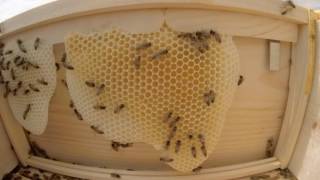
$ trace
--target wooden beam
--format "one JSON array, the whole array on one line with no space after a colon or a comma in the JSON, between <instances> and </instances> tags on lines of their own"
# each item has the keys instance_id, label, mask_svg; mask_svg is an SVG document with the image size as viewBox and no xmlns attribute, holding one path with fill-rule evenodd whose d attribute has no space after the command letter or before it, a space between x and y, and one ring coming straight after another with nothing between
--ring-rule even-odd
<instances>
[{"instance_id":1,"label":"wooden beam","mask_svg":"<svg viewBox=\"0 0 320 180\"><path fill-rule=\"evenodd\" d=\"M7 20L0 24L2 31L2 36L23 31L43 25L62 20L88 15L125 10L144 9L165 8L181 8L196 9L219 10L229 11L243 13L260 16L264 16L300 24L304 24L308 22L308 14L306 9L297 6L297 7L285 15L281 15L281 6L283 6L283 1L279 0L227 0L229 1L221 0L190 0L186 1L176 0L156 0L152 1L146 0L119 0L115 1L95 0L88 1L86 0L69 0L67 1L55 1L43 6L38 7Z\"/></svg>"}]
</instances>

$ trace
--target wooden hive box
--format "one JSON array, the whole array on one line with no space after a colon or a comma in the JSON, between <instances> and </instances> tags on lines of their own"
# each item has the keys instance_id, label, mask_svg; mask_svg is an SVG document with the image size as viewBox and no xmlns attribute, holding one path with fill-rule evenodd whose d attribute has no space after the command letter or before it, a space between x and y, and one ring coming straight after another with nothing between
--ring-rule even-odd
<instances>
[{"instance_id":1,"label":"wooden hive box","mask_svg":"<svg viewBox=\"0 0 320 180\"><path fill-rule=\"evenodd\" d=\"M8 20L2 23L0 40L4 42L13 41L18 38L31 39L35 37L42 37L53 46L54 53L57 63L64 50L64 38L69 32L76 31L87 33L102 30L111 26L124 27L138 31L143 30L147 23L152 24L154 14L170 12L180 19L171 19L177 29L192 28L193 24L200 25L204 23L213 22L219 30L232 35L240 56L240 71L244 78L244 83L238 88L232 105L228 112L222 134L218 144L214 151L204 163L203 168L198 174L174 172L170 167L160 162L158 152L148 145L141 143L136 143L132 148L117 152L111 150L109 141L102 137L93 133L87 124L76 120L76 116L69 107L69 95L61 80L65 78L65 71L58 71L56 90L49 107L49 120L47 130L41 135L28 134L14 118L6 99L0 96L0 115L19 160L23 164L71 176L93 179L110 179L110 173L119 173L123 179L208 179L230 179L287 167L293 153L305 116L312 90L316 81L314 65L318 63L315 58L315 25L316 13L298 6L282 16L281 8L285 3L279 0L250 0L236 1L208 0L200 1L192 0L185 2L177 0L134 1L130 0L108 1L97 0L93 1L75 0L54 2L31 10ZM29 154L30 142L35 142L48 153L51 159ZM269 138L274 138L274 144L272 156L265 155Z\"/></svg>"}]
</instances>

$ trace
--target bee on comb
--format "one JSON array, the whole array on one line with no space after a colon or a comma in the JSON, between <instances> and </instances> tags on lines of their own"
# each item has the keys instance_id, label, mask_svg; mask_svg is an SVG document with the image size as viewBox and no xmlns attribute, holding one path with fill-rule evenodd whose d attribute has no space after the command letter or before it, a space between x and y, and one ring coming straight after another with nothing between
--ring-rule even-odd
<instances>
[{"instance_id":1,"label":"bee on comb","mask_svg":"<svg viewBox=\"0 0 320 180\"><path fill-rule=\"evenodd\" d=\"M16 80L16 77L13 67L10 71L10 73L12 80Z\"/></svg>"},{"instance_id":2,"label":"bee on comb","mask_svg":"<svg viewBox=\"0 0 320 180\"><path fill-rule=\"evenodd\" d=\"M39 47L40 43L40 39L41 38L37 37L34 42L34 48L36 51Z\"/></svg>"},{"instance_id":3,"label":"bee on comb","mask_svg":"<svg viewBox=\"0 0 320 180\"><path fill-rule=\"evenodd\" d=\"M125 108L125 105L123 104L121 104L115 108L114 113L116 114L120 112L121 110Z\"/></svg>"},{"instance_id":4,"label":"bee on comb","mask_svg":"<svg viewBox=\"0 0 320 180\"><path fill-rule=\"evenodd\" d=\"M55 64L56 68L56 71L59 71L60 67L60 64L56 62Z\"/></svg>"},{"instance_id":5,"label":"bee on comb","mask_svg":"<svg viewBox=\"0 0 320 180\"><path fill-rule=\"evenodd\" d=\"M31 104L28 104L23 114L23 118L24 120L28 117L27 116L29 113L31 109Z\"/></svg>"},{"instance_id":6,"label":"bee on comb","mask_svg":"<svg viewBox=\"0 0 320 180\"><path fill-rule=\"evenodd\" d=\"M169 121L173 114L173 112L169 112L165 115L164 120L165 123Z\"/></svg>"},{"instance_id":7,"label":"bee on comb","mask_svg":"<svg viewBox=\"0 0 320 180\"><path fill-rule=\"evenodd\" d=\"M213 90L208 91L210 92L205 93L203 97L204 97L204 99L205 103L209 106L214 103L215 99L215 95L216 96Z\"/></svg>"},{"instance_id":8,"label":"bee on comb","mask_svg":"<svg viewBox=\"0 0 320 180\"><path fill-rule=\"evenodd\" d=\"M105 87L105 84L101 84L101 85L97 87L97 90L96 95L99 96L103 91Z\"/></svg>"},{"instance_id":9,"label":"bee on comb","mask_svg":"<svg viewBox=\"0 0 320 180\"><path fill-rule=\"evenodd\" d=\"M37 79L37 81L39 84L47 86L48 84L48 82L43 79L45 78L40 78L42 79Z\"/></svg>"},{"instance_id":10,"label":"bee on comb","mask_svg":"<svg viewBox=\"0 0 320 180\"><path fill-rule=\"evenodd\" d=\"M141 56L138 56L134 58L133 63L134 67L137 69L139 69L141 64Z\"/></svg>"},{"instance_id":11,"label":"bee on comb","mask_svg":"<svg viewBox=\"0 0 320 180\"><path fill-rule=\"evenodd\" d=\"M8 55L13 53L13 51L12 50L8 50L3 53L6 55Z\"/></svg>"},{"instance_id":12,"label":"bee on comb","mask_svg":"<svg viewBox=\"0 0 320 180\"><path fill-rule=\"evenodd\" d=\"M150 42L144 42L142 43L141 43L136 46L136 50L139 50L137 51L141 50L146 49L152 46L152 43Z\"/></svg>"},{"instance_id":13,"label":"bee on comb","mask_svg":"<svg viewBox=\"0 0 320 180\"><path fill-rule=\"evenodd\" d=\"M96 104L98 105L94 105L94 109L99 110L105 110L106 108L107 107L101 104Z\"/></svg>"},{"instance_id":14,"label":"bee on comb","mask_svg":"<svg viewBox=\"0 0 320 180\"><path fill-rule=\"evenodd\" d=\"M63 67L67 69L68 70L74 70L74 67L67 63L67 57L66 53L63 53L61 60Z\"/></svg>"},{"instance_id":15,"label":"bee on comb","mask_svg":"<svg viewBox=\"0 0 320 180\"><path fill-rule=\"evenodd\" d=\"M162 49L152 55L151 59L154 60L160 58L160 57L168 54L169 52L169 50L167 49Z\"/></svg>"},{"instance_id":16,"label":"bee on comb","mask_svg":"<svg viewBox=\"0 0 320 180\"><path fill-rule=\"evenodd\" d=\"M95 87L95 83L91 81L85 81L85 83L87 86L92 88Z\"/></svg>"},{"instance_id":17,"label":"bee on comb","mask_svg":"<svg viewBox=\"0 0 320 180\"><path fill-rule=\"evenodd\" d=\"M20 39L18 39L17 42L19 48L21 52L26 53L27 53L27 51L23 44L23 41Z\"/></svg>"},{"instance_id":18,"label":"bee on comb","mask_svg":"<svg viewBox=\"0 0 320 180\"><path fill-rule=\"evenodd\" d=\"M40 92L40 91L35 85L31 84L28 85L31 90L35 92Z\"/></svg>"},{"instance_id":19,"label":"bee on comb","mask_svg":"<svg viewBox=\"0 0 320 180\"><path fill-rule=\"evenodd\" d=\"M180 120L181 119L180 116L177 116L175 119L170 122L169 127L171 128L175 126Z\"/></svg>"}]
</instances>

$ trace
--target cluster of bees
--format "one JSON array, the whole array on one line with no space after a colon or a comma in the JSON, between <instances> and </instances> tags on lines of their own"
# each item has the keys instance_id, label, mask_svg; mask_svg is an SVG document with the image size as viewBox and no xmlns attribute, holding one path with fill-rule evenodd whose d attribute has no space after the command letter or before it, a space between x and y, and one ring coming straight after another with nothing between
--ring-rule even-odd
<instances>
[{"instance_id":1,"label":"cluster of bees","mask_svg":"<svg viewBox=\"0 0 320 180\"><path fill-rule=\"evenodd\" d=\"M39 87L48 85L48 82L43 78L37 79L35 82L31 83L30 82L26 83L19 79L16 74L17 71L22 71L26 73L32 69L40 69L39 65L31 61L24 56L16 55L15 57L13 50L8 50L4 51L5 44L1 43L0 46L0 85L3 84L5 89L3 96L6 98L10 95L15 96L19 95L23 95L27 96L31 93L36 93L41 91ZM16 41L19 49L25 56L28 52L24 45L22 40L19 39ZM32 104L27 104L22 116L23 119L26 120L28 115L32 108ZM36 38L33 45L34 50L38 50L40 43L40 38ZM3 73L9 74L10 76L5 77Z\"/></svg>"}]
</instances>

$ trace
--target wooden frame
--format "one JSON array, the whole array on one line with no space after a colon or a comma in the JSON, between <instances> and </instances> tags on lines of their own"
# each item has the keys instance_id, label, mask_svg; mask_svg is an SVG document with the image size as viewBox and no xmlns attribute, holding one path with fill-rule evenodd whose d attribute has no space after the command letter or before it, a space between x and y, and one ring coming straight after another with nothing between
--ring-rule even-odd
<instances>
[{"instance_id":1,"label":"wooden frame","mask_svg":"<svg viewBox=\"0 0 320 180\"><path fill-rule=\"evenodd\" d=\"M187 3L183 3L177 0L153 1L148 1L144 0L138 1L129 0L109 1L96 0L93 2L71 0L67 2L61 1L54 2L42 7L37 8L1 23L2 34L0 38L6 38L20 32L59 21L82 16L123 10L165 8L189 8L228 11L258 16L259 17L264 16L273 21L279 21L283 23L288 23L292 30L296 29L298 36L285 39L280 39L279 33L260 36L254 36L254 33L243 33L238 35L268 39L281 40L287 41L295 43L292 50L292 60L290 80L290 86L288 102L280 136L274 157L258 161L236 165L205 169L195 176L190 176L190 174L181 174L174 172L136 171L132 172L128 171L97 168L77 165L45 159L29 155L28 152L30 148L26 137L22 128L14 119L7 103L1 95L0 102L5 102L0 104L0 111L9 137L20 161L24 165L30 165L39 168L55 172L78 177L101 179L109 178L111 172L116 172L122 174L125 179L166 179L171 176L177 179L195 179L199 177L202 179L210 179L214 178L225 179L235 178L252 174L259 173L279 168L286 168L293 152L302 124L311 90L312 84L314 57L314 52L309 50L314 48L310 29L315 16L308 14L307 10L299 7L293 12L285 16L281 16L279 12L281 1L275 0L263 0L246 0L242 1L232 0L228 1L218 0L204 0L200 1L192 0ZM73 6L76 2L79 6ZM61 9L62 5L66 8Z\"/></svg>"}]
</instances>

